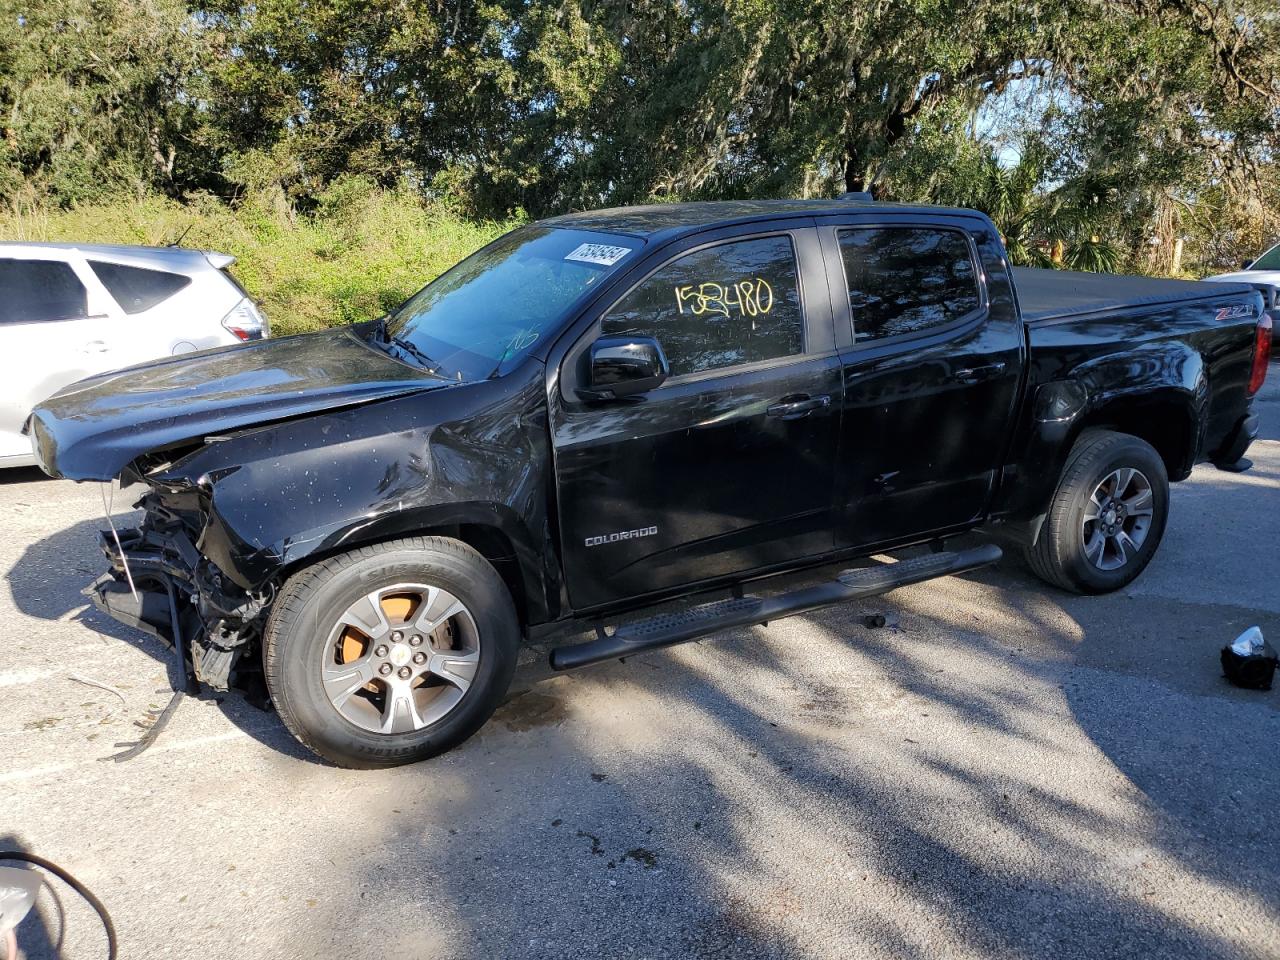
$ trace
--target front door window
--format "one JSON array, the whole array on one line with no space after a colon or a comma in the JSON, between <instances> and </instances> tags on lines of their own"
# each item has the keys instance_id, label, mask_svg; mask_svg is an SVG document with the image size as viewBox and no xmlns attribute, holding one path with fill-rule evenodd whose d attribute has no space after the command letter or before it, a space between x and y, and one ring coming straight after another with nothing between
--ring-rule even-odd
<instances>
[{"instance_id":1,"label":"front door window","mask_svg":"<svg viewBox=\"0 0 1280 960\"><path fill-rule=\"evenodd\" d=\"M661 267L631 291L602 318L602 333L607 336L642 335L656 337L662 345L674 377L797 355L803 351L803 322L794 249L789 236L781 235L719 244L693 251Z\"/></svg>"}]
</instances>

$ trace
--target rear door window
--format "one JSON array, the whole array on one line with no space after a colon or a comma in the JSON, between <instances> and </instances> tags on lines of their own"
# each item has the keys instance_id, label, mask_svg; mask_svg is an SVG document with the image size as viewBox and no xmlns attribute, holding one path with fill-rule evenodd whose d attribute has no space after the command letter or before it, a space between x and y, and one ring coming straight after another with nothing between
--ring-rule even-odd
<instances>
[{"instance_id":1,"label":"rear door window","mask_svg":"<svg viewBox=\"0 0 1280 960\"><path fill-rule=\"evenodd\" d=\"M803 322L795 254L790 236L780 235L719 244L691 252L668 263L634 288L602 318L603 335L641 335L657 337L668 359L673 377L800 354L803 350Z\"/></svg>"},{"instance_id":2,"label":"rear door window","mask_svg":"<svg viewBox=\"0 0 1280 960\"><path fill-rule=\"evenodd\" d=\"M156 306L190 284L190 278L184 275L158 270L90 260L90 267L112 296L127 314L137 314Z\"/></svg>"},{"instance_id":3,"label":"rear door window","mask_svg":"<svg viewBox=\"0 0 1280 960\"><path fill-rule=\"evenodd\" d=\"M87 314L87 292L70 265L59 261L10 259L0 259L0 324L32 323L85 318Z\"/></svg>"},{"instance_id":4,"label":"rear door window","mask_svg":"<svg viewBox=\"0 0 1280 960\"><path fill-rule=\"evenodd\" d=\"M845 229L839 235L856 344L921 333L953 323L980 309L981 301L976 265L967 239L960 231L907 227Z\"/></svg>"}]
</instances>

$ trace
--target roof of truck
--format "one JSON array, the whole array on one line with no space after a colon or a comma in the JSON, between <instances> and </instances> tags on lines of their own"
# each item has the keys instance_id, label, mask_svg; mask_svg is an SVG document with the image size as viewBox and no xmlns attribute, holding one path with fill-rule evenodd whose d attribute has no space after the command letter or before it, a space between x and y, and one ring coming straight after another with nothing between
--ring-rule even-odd
<instances>
[{"instance_id":1,"label":"roof of truck","mask_svg":"<svg viewBox=\"0 0 1280 960\"><path fill-rule=\"evenodd\" d=\"M629 235L648 238L661 233L678 232L748 221L881 210L950 217L983 217L979 212L947 207L891 203L850 198L837 199L709 201L643 205L601 209L560 215L539 222L550 226Z\"/></svg>"},{"instance_id":2,"label":"roof of truck","mask_svg":"<svg viewBox=\"0 0 1280 960\"><path fill-rule=\"evenodd\" d=\"M1020 311L1025 321L1032 322L1133 307L1222 298L1236 294L1255 292L1249 284L1182 280L1018 267L1012 270Z\"/></svg>"}]
</instances>

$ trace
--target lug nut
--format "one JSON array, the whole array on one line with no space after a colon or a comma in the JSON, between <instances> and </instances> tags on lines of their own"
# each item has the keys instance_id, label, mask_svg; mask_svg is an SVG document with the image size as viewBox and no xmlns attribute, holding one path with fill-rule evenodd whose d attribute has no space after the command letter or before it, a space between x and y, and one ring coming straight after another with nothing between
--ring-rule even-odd
<instances>
[{"instance_id":1,"label":"lug nut","mask_svg":"<svg viewBox=\"0 0 1280 960\"><path fill-rule=\"evenodd\" d=\"M410 636L409 642L411 646L418 646L422 644L423 638L419 635L415 634Z\"/></svg>"},{"instance_id":2,"label":"lug nut","mask_svg":"<svg viewBox=\"0 0 1280 960\"><path fill-rule=\"evenodd\" d=\"M419 652L413 655L413 662L417 664L423 664L427 659L425 653Z\"/></svg>"},{"instance_id":3,"label":"lug nut","mask_svg":"<svg viewBox=\"0 0 1280 960\"><path fill-rule=\"evenodd\" d=\"M411 675L411 671L408 665L400 668L398 675L401 679L408 679Z\"/></svg>"},{"instance_id":4,"label":"lug nut","mask_svg":"<svg viewBox=\"0 0 1280 960\"><path fill-rule=\"evenodd\" d=\"M379 668L379 672L382 676L386 676L390 674L392 670L392 666L388 663L383 663Z\"/></svg>"},{"instance_id":5,"label":"lug nut","mask_svg":"<svg viewBox=\"0 0 1280 960\"><path fill-rule=\"evenodd\" d=\"M394 631L391 635L391 640L396 643L400 642L403 638L403 634L399 631Z\"/></svg>"},{"instance_id":6,"label":"lug nut","mask_svg":"<svg viewBox=\"0 0 1280 960\"><path fill-rule=\"evenodd\" d=\"M376 648L374 652L377 657L385 657L388 655L389 651L388 647L385 645L381 645Z\"/></svg>"}]
</instances>

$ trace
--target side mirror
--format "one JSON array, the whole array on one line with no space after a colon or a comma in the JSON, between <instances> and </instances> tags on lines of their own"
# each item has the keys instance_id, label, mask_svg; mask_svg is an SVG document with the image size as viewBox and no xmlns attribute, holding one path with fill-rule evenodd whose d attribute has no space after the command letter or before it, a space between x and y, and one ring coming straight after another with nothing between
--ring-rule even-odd
<instances>
[{"instance_id":1,"label":"side mirror","mask_svg":"<svg viewBox=\"0 0 1280 960\"><path fill-rule=\"evenodd\" d=\"M651 337L604 337L596 340L590 347L590 366L588 388L577 391L584 400L608 400L645 393L659 387L670 374L669 365L658 341Z\"/></svg>"},{"instance_id":2,"label":"side mirror","mask_svg":"<svg viewBox=\"0 0 1280 960\"><path fill-rule=\"evenodd\" d=\"M1249 270L1253 266L1254 260L1246 260L1241 263L1241 270Z\"/></svg>"}]
</instances>

